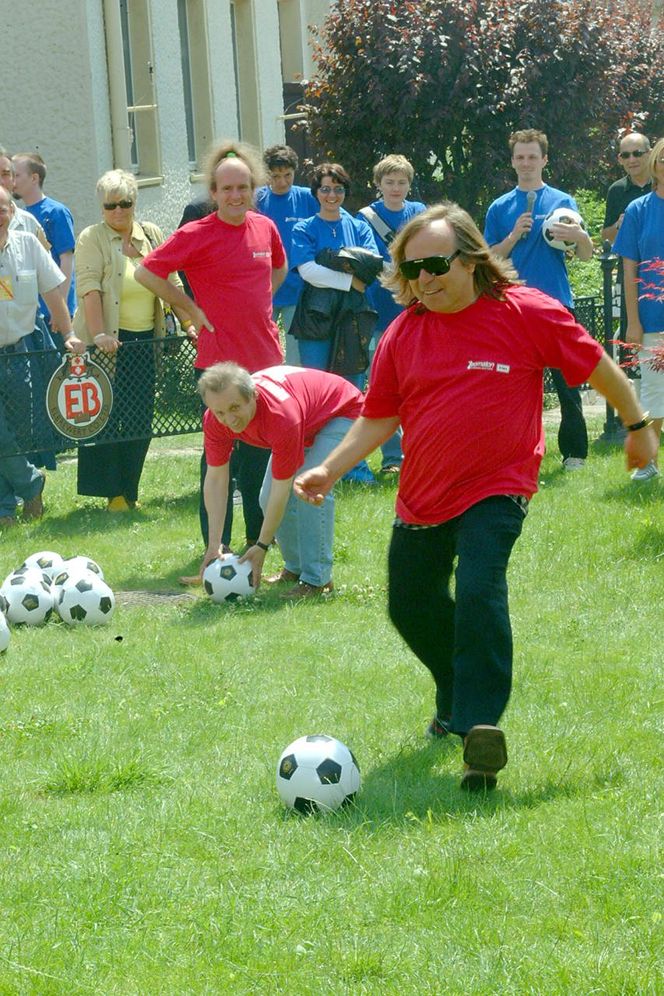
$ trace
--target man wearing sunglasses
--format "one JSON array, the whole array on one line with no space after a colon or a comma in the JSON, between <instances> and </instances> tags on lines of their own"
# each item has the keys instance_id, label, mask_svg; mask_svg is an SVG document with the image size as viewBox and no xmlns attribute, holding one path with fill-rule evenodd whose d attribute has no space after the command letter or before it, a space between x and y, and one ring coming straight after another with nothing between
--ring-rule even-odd
<instances>
[{"instance_id":1,"label":"man wearing sunglasses","mask_svg":"<svg viewBox=\"0 0 664 996\"><path fill-rule=\"evenodd\" d=\"M409 222L395 238L390 249L396 266L386 282L398 303L409 306L387 329L375 353L371 380L361 415L340 445L320 465L295 477L294 488L299 497L318 505L344 472L402 426L405 458L400 478L389 558L389 612L393 623L415 655L431 672L436 686L435 713L426 733L439 741L453 732L463 739L465 768L460 786L469 791L491 789L507 759L504 735L497 725L510 697L512 648L506 574L512 547L520 533L530 497L537 491L539 466L545 449L542 422L544 367L557 366L573 384L587 380L617 408L628 430L625 446L628 466L645 466L656 450L656 440L625 375L563 305L537 290L517 285L512 265L492 253L468 213L455 204L435 205ZM455 597L449 589L454 569Z\"/></svg>"},{"instance_id":2,"label":"man wearing sunglasses","mask_svg":"<svg viewBox=\"0 0 664 996\"><path fill-rule=\"evenodd\" d=\"M602 240L614 242L621 224L626 207L634 200L647 194L651 189L651 179L649 169L649 159L650 143L646 135L636 132L627 132L620 138L617 158L626 174L608 188Z\"/></svg>"}]
</instances>

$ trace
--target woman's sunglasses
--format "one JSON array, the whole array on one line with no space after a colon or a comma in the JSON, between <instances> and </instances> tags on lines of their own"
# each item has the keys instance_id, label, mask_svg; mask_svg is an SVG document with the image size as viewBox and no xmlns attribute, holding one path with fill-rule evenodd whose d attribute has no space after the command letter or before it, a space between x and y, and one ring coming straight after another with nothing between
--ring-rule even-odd
<instances>
[{"instance_id":1,"label":"woman's sunglasses","mask_svg":"<svg viewBox=\"0 0 664 996\"><path fill-rule=\"evenodd\" d=\"M436 255L417 259L407 260L403 260L399 265L399 269L403 277L408 280L413 280L417 279L421 270L423 270L431 275L440 276L447 274L450 270L452 261L461 253L458 248L454 253L448 256L442 255Z\"/></svg>"},{"instance_id":2,"label":"woman's sunglasses","mask_svg":"<svg viewBox=\"0 0 664 996\"><path fill-rule=\"evenodd\" d=\"M123 209L130 209L133 205L133 200L119 200L121 201L104 203L103 205L104 209L108 211L112 211L119 207Z\"/></svg>"}]
</instances>

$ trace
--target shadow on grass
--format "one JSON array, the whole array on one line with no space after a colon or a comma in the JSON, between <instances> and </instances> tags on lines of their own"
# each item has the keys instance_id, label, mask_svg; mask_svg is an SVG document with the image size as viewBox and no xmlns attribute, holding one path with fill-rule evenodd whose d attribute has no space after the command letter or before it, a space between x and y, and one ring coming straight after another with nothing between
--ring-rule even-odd
<instances>
[{"instance_id":1,"label":"shadow on grass","mask_svg":"<svg viewBox=\"0 0 664 996\"><path fill-rule=\"evenodd\" d=\"M573 776L556 780L552 779L543 784L520 791L502 787L500 777L497 790L483 793L466 793L459 788L463 762L460 741L456 736L442 742L415 748L406 746L383 764L372 769L363 779L362 792L355 807L348 814L349 821L359 824L369 822L372 826L414 824L441 824L453 817L491 817L497 812L535 808L559 798L571 798L604 786L605 780L599 777L578 783Z\"/></svg>"}]
</instances>

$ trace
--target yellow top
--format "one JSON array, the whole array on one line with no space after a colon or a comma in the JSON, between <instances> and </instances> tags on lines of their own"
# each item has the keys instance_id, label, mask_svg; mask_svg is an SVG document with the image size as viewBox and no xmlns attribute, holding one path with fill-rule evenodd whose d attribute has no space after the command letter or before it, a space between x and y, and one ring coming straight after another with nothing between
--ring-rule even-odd
<instances>
[{"instance_id":1,"label":"yellow top","mask_svg":"<svg viewBox=\"0 0 664 996\"><path fill-rule=\"evenodd\" d=\"M154 294L135 280L135 268L141 262L141 258L132 258L124 256L124 270L120 300L119 325L121 329L136 332L147 332L153 335L154 313Z\"/></svg>"}]
</instances>

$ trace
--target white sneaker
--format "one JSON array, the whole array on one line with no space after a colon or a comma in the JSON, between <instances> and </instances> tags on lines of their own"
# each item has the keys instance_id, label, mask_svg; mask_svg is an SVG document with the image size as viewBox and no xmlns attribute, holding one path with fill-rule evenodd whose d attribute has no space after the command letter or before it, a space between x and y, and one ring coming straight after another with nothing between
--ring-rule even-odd
<instances>
[{"instance_id":1,"label":"white sneaker","mask_svg":"<svg viewBox=\"0 0 664 996\"><path fill-rule=\"evenodd\" d=\"M570 471L583 469L586 462L584 458L568 457L563 460L563 465L564 469Z\"/></svg>"},{"instance_id":2,"label":"white sneaker","mask_svg":"<svg viewBox=\"0 0 664 996\"><path fill-rule=\"evenodd\" d=\"M632 481L641 482L660 476L660 473L654 461L650 461L645 467L639 468L632 473L631 478Z\"/></svg>"}]
</instances>

